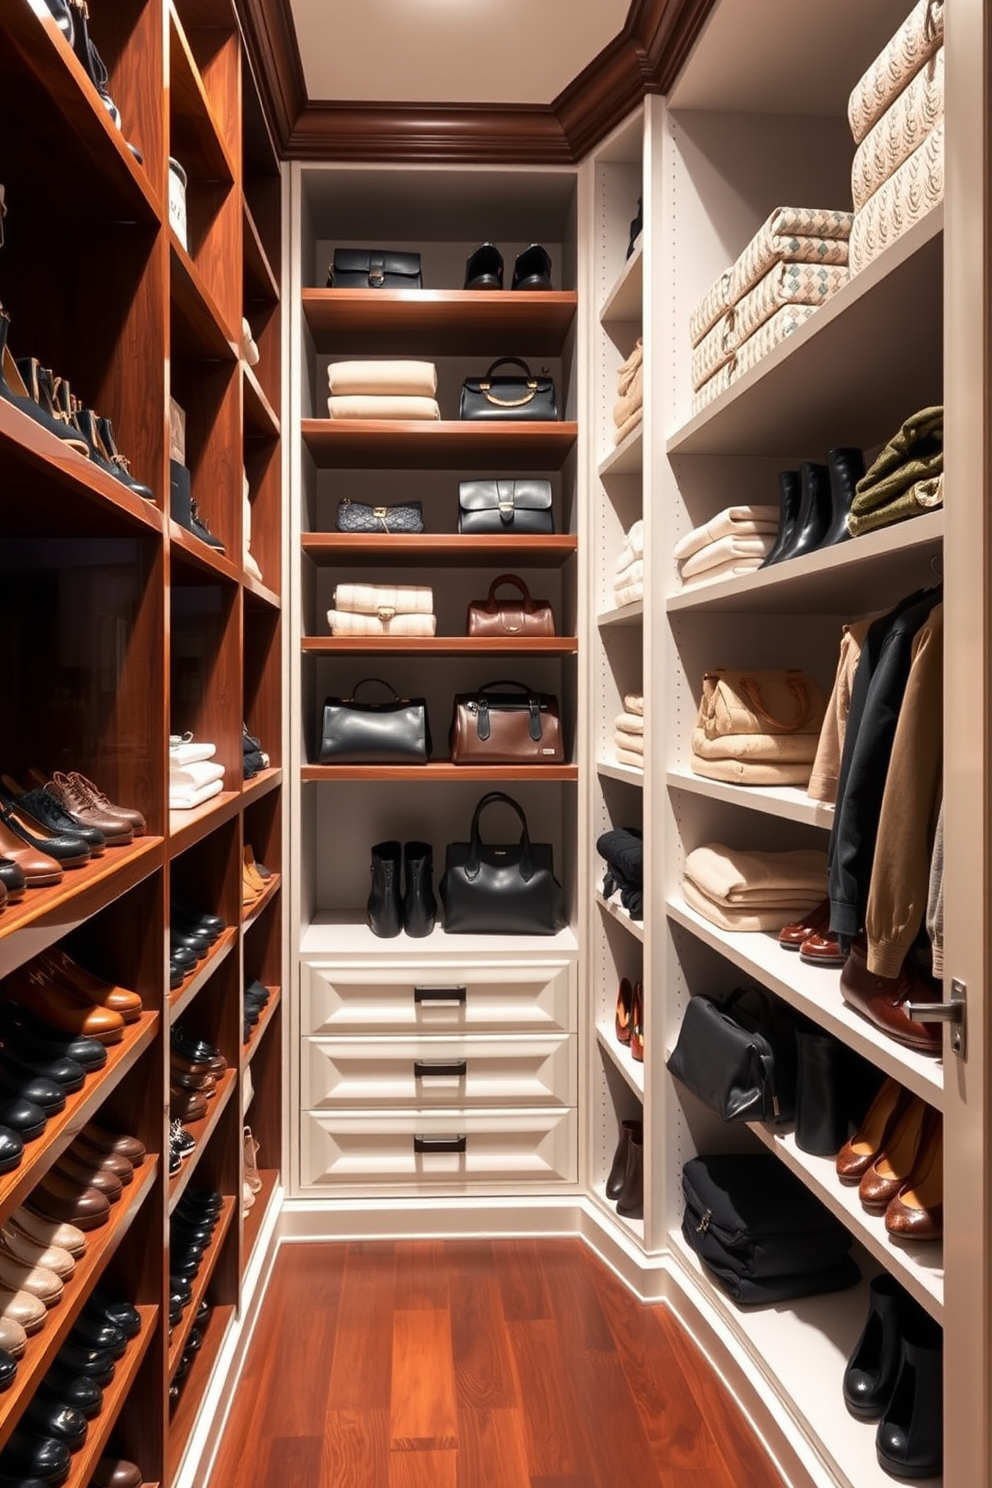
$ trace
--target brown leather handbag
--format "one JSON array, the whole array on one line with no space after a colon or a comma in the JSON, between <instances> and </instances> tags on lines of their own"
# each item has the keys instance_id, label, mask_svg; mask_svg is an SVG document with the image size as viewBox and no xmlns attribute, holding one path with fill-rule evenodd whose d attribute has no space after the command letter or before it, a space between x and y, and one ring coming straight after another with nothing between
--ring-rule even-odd
<instances>
[{"instance_id":1,"label":"brown leather handbag","mask_svg":"<svg viewBox=\"0 0 992 1488\"><path fill-rule=\"evenodd\" d=\"M502 680L483 685L474 693L456 695L450 738L451 761L455 764L558 764L565 762L557 697L537 692L518 682ZM517 689L511 693L500 689Z\"/></svg>"},{"instance_id":2,"label":"brown leather handbag","mask_svg":"<svg viewBox=\"0 0 992 1488\"><path fill-rule=\"evenodd\" d=\"M486 600L473 600L468 606L466 626L467 636L552 636L556 635L554 617L550 603L546 600L532 598L525 582L516 575L503 574L492 581ZM510 600L497 598L496 590L504 585L514 585L522 597Z\"/></svg>"}]
</instances>

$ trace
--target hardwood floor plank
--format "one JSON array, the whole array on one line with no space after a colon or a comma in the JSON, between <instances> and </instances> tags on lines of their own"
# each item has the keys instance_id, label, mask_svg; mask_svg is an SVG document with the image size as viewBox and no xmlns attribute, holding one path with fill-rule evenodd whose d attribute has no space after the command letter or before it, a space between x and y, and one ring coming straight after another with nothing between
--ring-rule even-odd
<instances>
[{"instance_id":1,"label":"hardwood floor plank","mask_svg":"<svg viewBox=\"0 0 992 1488\"><path fill-rule=\"evenodd\" d=\"M448 1270L443 1240L415 1240L396 1248L395 1307L400 1310L410 1310L419 1308L436 1309L448 1307Z\"/></svg>"},{"instance_id":2,"label":"hardwood floor plank","mask_svg":"<svg viewBox=\"0 0 992 1488\"><path fill-rule=\"evenodd\" d=\"M540 1253L541 1274L551 1303L552 1313L560 1332L563 1352L570 1353L588 1350L613 1353L615 1345L592 1281L592 1274L586 1260L586 1247L569 1240L554 1239L542 1242Z\"/></svg>"},{"instance_id":3,"label":"hardwood floor plank","mask_svg":"<svg viewBox=\"0 0 992 1488\"><path fill-rule=\"evenodd\" d=\"M510 1323L508 1327L517 1378L520 1409L524 1426L527 1461L533 1483L535 1475L565 1482L580 1474L584 1465L581 1448L583 1427L573 1385L573 1377L579 1356L563 1354L562 1341L555 1322L551 1318Z\"/></svg>"},{"instance_id":4,"label":"hardwood floor plank","mask_svg":"<svg viewBox=\"0 0 992 1488\"><path fill-rule=\"evenodd\" d=\"M387 1488L457 1488L457 1453L453 1451L393 1451L389 1455ZM366 1488L372 1480L366 1480ZM377 1483L384 1480L375 1479Z\"/></svg>"},{"instance_id":5,"label":"hardwood floor plank","mask_svg":"<svg viewBox=\"0 0 992 1488\"><path fill-rule=\"evenodd\" d=\"M451 1322L448 1310L420 1310L396 1311L393 1317L392 1364L389 1430L390 1447L451 1449L457 1446L456 1392Z\"/></svg>"},{"instance_id":6,"label":"hardwood floor plank","mask_svg":"<svg viewBox=\"0 0 992 1488\"><path fill-rule=\"evenodd\" d=\"M263 1415L268 1431L282 1436L319 1437L324 1433L327 1408L327 1388L332 1369L345 1266L344 1250L329 1255L329 1247L319 1244L296 1244L282 1248L277 1263L280 1273L280 1309L270 1350L275 1357Z\"/></svg>"},{"instance_id":7,"label":"hardwood floor plank","mask_svg":"<svg viewBox=\"0 0 992 1488\"><path fill-rule=\"evenodd\" d=\"M495 1269L499 1284L504 1318L509 1322L533 1319L547 1319L551 1317L551 1307L540 1262L541 1248L546 1242L533 1238L501 1242L494 1250Z\"/></svg>"},{"instance_id":8,"label":"hardwood floor plank","mask_svg":"<svg viewBox=\"0 0 992 1488\"><path fill-rule=\"evenodd\" d=\"M392 1350L395 1255L392 1243L346 1245L341 1297L326 1403L330 1409L389 1409Z\"/></svg>"},{"instance_id":9,"label":"hardwood floor plank","mask_svg":"<svg viewBox=\"0 0 992 1488\"><path fill-rule=\"evenodd\" d=\"M323 1442L321 1437L271 1436L264 1443L264 1452L260 1463L261 1473L255 1480L260 1488L284 1488L287 1483L318 1483Z\"/></svg>"},{"instance_id":10,"label":"hardwood floor plank","mask_svg":"<svg viewBox=\"0 0 992 1488\"><path fill-rule=\"evenodd\" d=\"M593 1480L589 1477L584 1475L571 1475L566 1477L558 1476L542 1476L538 1477L531 1475L530 1488L594 1488Z\"/></svg>"},{"instance_id":11,"label":"hardwood floor plank","mask_svg":"<svg viewBox=\"0 0 992 1488\"><path fill-rule=\"evenodd\" d=\"M667 1488L666 1464L656 1459L642 1423L637 1406L630 1393L622 1365L616 1354L588 1352L585 1356L582 1369L573 1371L586 1469L590 1473L597 1488L616 1488L619 1483L628 1488Z\"/></svg>"},{"instance_id":12,"label":"hardwood floor plank","mask_svg":"<svg viewBox=\"0 0 992 1488\"><path fill-rule=\"evenodd\" d=\"M456 1488L530 1488L530 1478L526 1462L525 1447L519 1414L513 1410L460 1409Z\"/></svg>"},{"instance_id":13,"label":"hardwood floor plank","mask_svg":"<svg viewBox=\"0 0 992 1488\"><path fill-rule=\"evenodd\" d=\"M516 1406L517 1400L514 1376L508 1348L499 1285L495 1272L460 1272L450 1278L451 1335L458 1405L494 1410Z\"/></svg>"},{"instance_id":14,"label":"hardwood floor plank","mask_svg":"<svg viewBox=\"0 0 992 1488\"><path fill-rule=\"evenodd\" d=\"M388 1427L388 1412L382 1409L372 1410L332 1410L327 1413L319 1480L307 1484L307 1488L368 1488L372 1485L386 1485L389 1471ZM250 1480L235 1479L227 1487L249 1488Z\"/></svg>"}]
</instances>

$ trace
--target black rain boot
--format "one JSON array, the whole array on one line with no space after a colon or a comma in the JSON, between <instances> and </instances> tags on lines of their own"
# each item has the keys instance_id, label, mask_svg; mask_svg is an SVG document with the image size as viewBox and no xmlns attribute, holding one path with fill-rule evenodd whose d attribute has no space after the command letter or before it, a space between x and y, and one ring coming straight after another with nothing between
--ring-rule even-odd
<instances>
[{"instance_id":1,"label":"black rain boot","mask_svg":"<svg viewBox=\"0 0 992 1488\"><path fill-rule=\"evenodd\" d=\"M795 537L801 499L801 485L798 471L787 470L779 473L780 501L780 518L779 529L774 546L760 566L765 568L779 561L788 546Z\"/></svg>"},{"instance_id":2,"label":"black rain boot","mask_svg":"<svg viewBox=\"0 0 992 1488\"><path fill-rule=\"evenodd\" d=\"M876 1452L882 1470L899 1479L936 1477L941 1474L943 1441L942 1328L919 1308L906 1323L902 1341L902 1362L893 1393L876 1433Z\"/></svg>"},{"instance_id":3,"label":"black rain boot","mask_svg":"<svg viewBox=\"0 0 992 1488\"><path fill-rule=\"evenodd\" d=\"M639 1219L643 1217L643 1127L638 1131L631 1130L629 1135L626 1166L622 1189L617 1202L617 1213L623 1217Z\"/></svg>"},{"instance_id":4,"label":"black rain boot","mask_svg":"<svg viewBox=\"0 0 992 1488\"><path fill-rule=\"evenodd\" d=\"M830 525L820 542L819 547L828 547L849 539L847 520L856 491L857 483L865 473L865 464L862 450L851 447L830 449L827 454L832 510Z\"/></svg>"},{"instance_id":5,"label":"black rain boot","mask_svg":"<svg viewBox=\"0 0 992 1488\"><path fill-rule=\"evenodd\" d=\"M407 841L403 848L404 870L403 917L405 931L410 937L421 938L428 936L434 928L437 908L433 887L433 872L432 849L429 843L418 841Z\"/></svg>"},{"instance_id":6,"label":"black rain boot","mask_svg":"<svg viewBox=\"0 0 992 1488\"><path fill-rule=\"evenodd\" d=\"M371 871L372 885L367 904L367 922L373 934L384 939L397 936L402 928L401 903L401 847L399 841L391 840L375 844L371 851Z\"/></svg>"},{"instance_id":7,"label":"black rain boot","mask_svg":"<svg viewBox=\"0 0 992 1488\"><path fill-rule=\"evenodd\" d=\"M869 1292L869 1310L859 1339L849 1359L843 1378L843 1393L846 1406L852 1415L864 1420L879 1420L889 1404L899 1371L902 1354L901 1320L907 1309L908 1296L891 1275L884 1273L871 1280Z\"/></svg>"},{"instance_id":8,"label":"black rain boot","mask_svg":"<svg viewBox=\"0 0 992 1488\"><path fill-rule=\"evenodd\" d=\"M826 465L803 461L800 467L800 476L802 496L795 538L782 555L783 560L800 557L817 549L830 524L832 511L830 493L829 473Z\"/></svg>"},{"instance_id":9,"label":"black rain boot","mask_svg":"<svg viewBox=\"0 0 992 1488\"><path fill-rule=\"evenodd\" d=\"M639 1140L643 1141L643 1123L639 1120L623 1120L620 1125L618 1141L611 1167L606 1183L606 1196L613 1200L618 1199L622 1191L626 1171L629 1145L632 1133Z\"/></svg>"}]
</instances>

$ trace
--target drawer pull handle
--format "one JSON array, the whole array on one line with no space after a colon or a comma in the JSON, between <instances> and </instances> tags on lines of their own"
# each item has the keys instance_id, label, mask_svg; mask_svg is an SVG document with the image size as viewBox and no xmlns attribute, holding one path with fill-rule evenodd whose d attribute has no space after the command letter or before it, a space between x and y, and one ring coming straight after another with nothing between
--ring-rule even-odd
<instances>
[{"instance_id":1,"label":"drawer pull handle","mask_svg":"<svg viewBox=\"0 0 992 1488\"><path fill-rule=\"evenodd\" d=\"M446 1061L442 1060L433 1061L425 1060L415 1060L414 1065L414 1077L418 1079L449 1076L465 1077L467 1073L467 1059Z\"/></svg>"},{"instance_id":2,"label":"drawer pull handle","mask_svg":"<svg viewBox=\"0 0 992 1488\"><path fill-rule=\"evenodd\" d=\"M467 1134L458 1135L440 1135L436 1136L414 1135L414 1153L465 1153L467 1145Z\"/></svg>"},{"instance_id":3,"label":"drawer pull handle","mask_svg":"<svg viewBox=\"0 0 992 1488\"><path fill-rule=\"evenodd\" d=\"M414 986L414 999L416 1004L426 1006L448 1006L465 1005L467 998L467 990L466 986L440 987L432 987Z\"/></svg>"}]
</instances>

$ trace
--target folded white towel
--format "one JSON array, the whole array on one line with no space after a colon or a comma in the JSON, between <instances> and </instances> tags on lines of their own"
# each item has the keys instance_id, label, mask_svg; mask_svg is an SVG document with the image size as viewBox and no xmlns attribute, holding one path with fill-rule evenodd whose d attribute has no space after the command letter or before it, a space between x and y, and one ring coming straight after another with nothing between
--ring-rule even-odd
<instances>
[{"instance_id":1,"label":"folded white towel","mask_svg":"<svg viewBox=\"0 0 992 1488\"><path fill-rule=\"evenodd\" d=\"M186 810L193 809L222 792L222 782L218 780L197 789L189 788L184 789L179 786L170 786L169 797L169 810Z\"/></svg>"},{"instance_id":2,"label":"folded white towel","mask_svg":"<svg viewBox=\"0 0 992 1488\"><path fill-rule=\"evenodd\" d=\"M336 610L358 614L379 614L385 608L400 614L431 614L434 608L432 587L421 585L384 585L360 583L340 583L334 588L332 601Z\"/></svg>"},{"instance_id":3,"label":"folded white towel","mask_svg":"<svg viewBox=\"0 0 992 1488\"><path fill-rule=\"evenodd\" d=\"M636 734L617 728L614 735L614 741L616 746L641 757L644 753L644 741L643 734Z\"/></svg>"},{"instance_id":4,"label":"folded white towel","mask_svg":"<svg viewBox=\"0 0 992 1488\"><path fill-rule=\"evenodd\" d=\"M643 557L644 545L643 519L638 519L624 536L623 542L615 566L618 572L625 568L632 559Z\"/></svg>"},{"instance_id":5,"label":"folded white towel","mask_svg":"<svg viewBox=\"0 0 992 1488\"><path fill-rule=\"evenodd\" d=\"M440 409L435 399L421 396L377 395L356 395L330 396L327 401L329 418L334 419L357 419L403 421L416 420L440 420Z\"/></svg>"},{"instance_id":6,"label":"folded white towel","mask_svg":"<svg viewBox=\"0 0 992 1488\"><path fill-rule=\"evenodd\" d=\"M757 558L762 561L772 549L776 539L773 533L748 537L724 537L703 547L681 564L681 575L683 579L694 577L730 560L745 558Z\"/></svg>"},{"instance_id":7,"label":"folded white towel","mask_svg":"<svg viewBox=\"0 0 992 1488\"><path fill-rule=\"evenodd\" d=\"M719 513L709 521L693 529L676 543L673 554L677 562L682 562L707 545L725 537L748 536L759 534L777 533L781 521L778 507L760 505L756 506L732 506Z\"/></svg>"},{"instance_id":8,"label":"folded white towel","mask_svg":"<svg viewBox=\"0 0 992 1488\"><path fill-rule=\"evenodd\" d=\"M384 635L401 636L434 636L437 622L435 614L396 614L385 620L376 615L360 614L331 609L326 612L331 635L340 636Z\"/></svg>"},{"instance_id":9,"label":"folded white towel","mask_svg":"<svg viewBox=\"0 0 992 1488\"><path fill-rule=\"evenodd\" d=\"M638 577L614 585L614 595L617 607L621 607L627 604L642 600L644 595L644 584L643 573Z\"/></svg>"},{"instance_id":10,"label":"folded white towel","mask_svg":"<svg viewBox=\"0 0 992 1488\"><path fill-rule=\"evenodd\" d=\"M633 734L643 735L644 727L643 713L636 714L625 711L619 714L615 720L614 728Z\"/></svg>"},{"instance_id":11,"label":"folded white towel","mask_svg":"<svg viewBox=\"0 0 992 1488\"><path fill-rule=\"evenodd\" d=\"M217 761L206 760L183 765L170 764L170 790L175 786L181 790L189 788L195 790L223 779L225 772L225 767Z\"/></svg>"},{"instance_id":12,"label":"folded white towel","mask_svg":"<svg viewBox=\"0 0 992 1488\"><path fill-rule=\"evenodd\" d=\"M633 583L643 583L644 577L644 559L635 559L630 562L625 569L618 573L614 581L614 590L618 591L622 588L628 587Z\"/></svg>"},{"instance_id":13,"label":"folded white towel","mask_svg":"<svg viewBox=\"0 0 992 1488\"><path fill-rule=\"evenodd\" d=\"M208 742L195 742L191 736L170 736L169 755L170 765L177 764L183 765L212 758L216 752L216 745Z\"/></svg>"},{"instance_id":14,"label":"folded white towel","mask_svg":"<svg viewBox=\"0 0 992 1488\"><path fill-rule=\"evenodd\" d=\"M644 699L642 694L635 694L632 693L624 695L623 702L624 710L629 713L637 715L643 718L644 710Z\"/></svg>"},{"instance_id":15,"label":"folded white towel","mask_svg":"<svg viewBox=\"0 0 992 1488\"><path fill-rule=\"evenodd\" d=\"M328 365L328 384L330 393L337 396L360 395L386 395L415 396L433 399L437 389L436 367L431 361L399 360L350 360L333 362Z\"/></svg>"}]
</instances>

